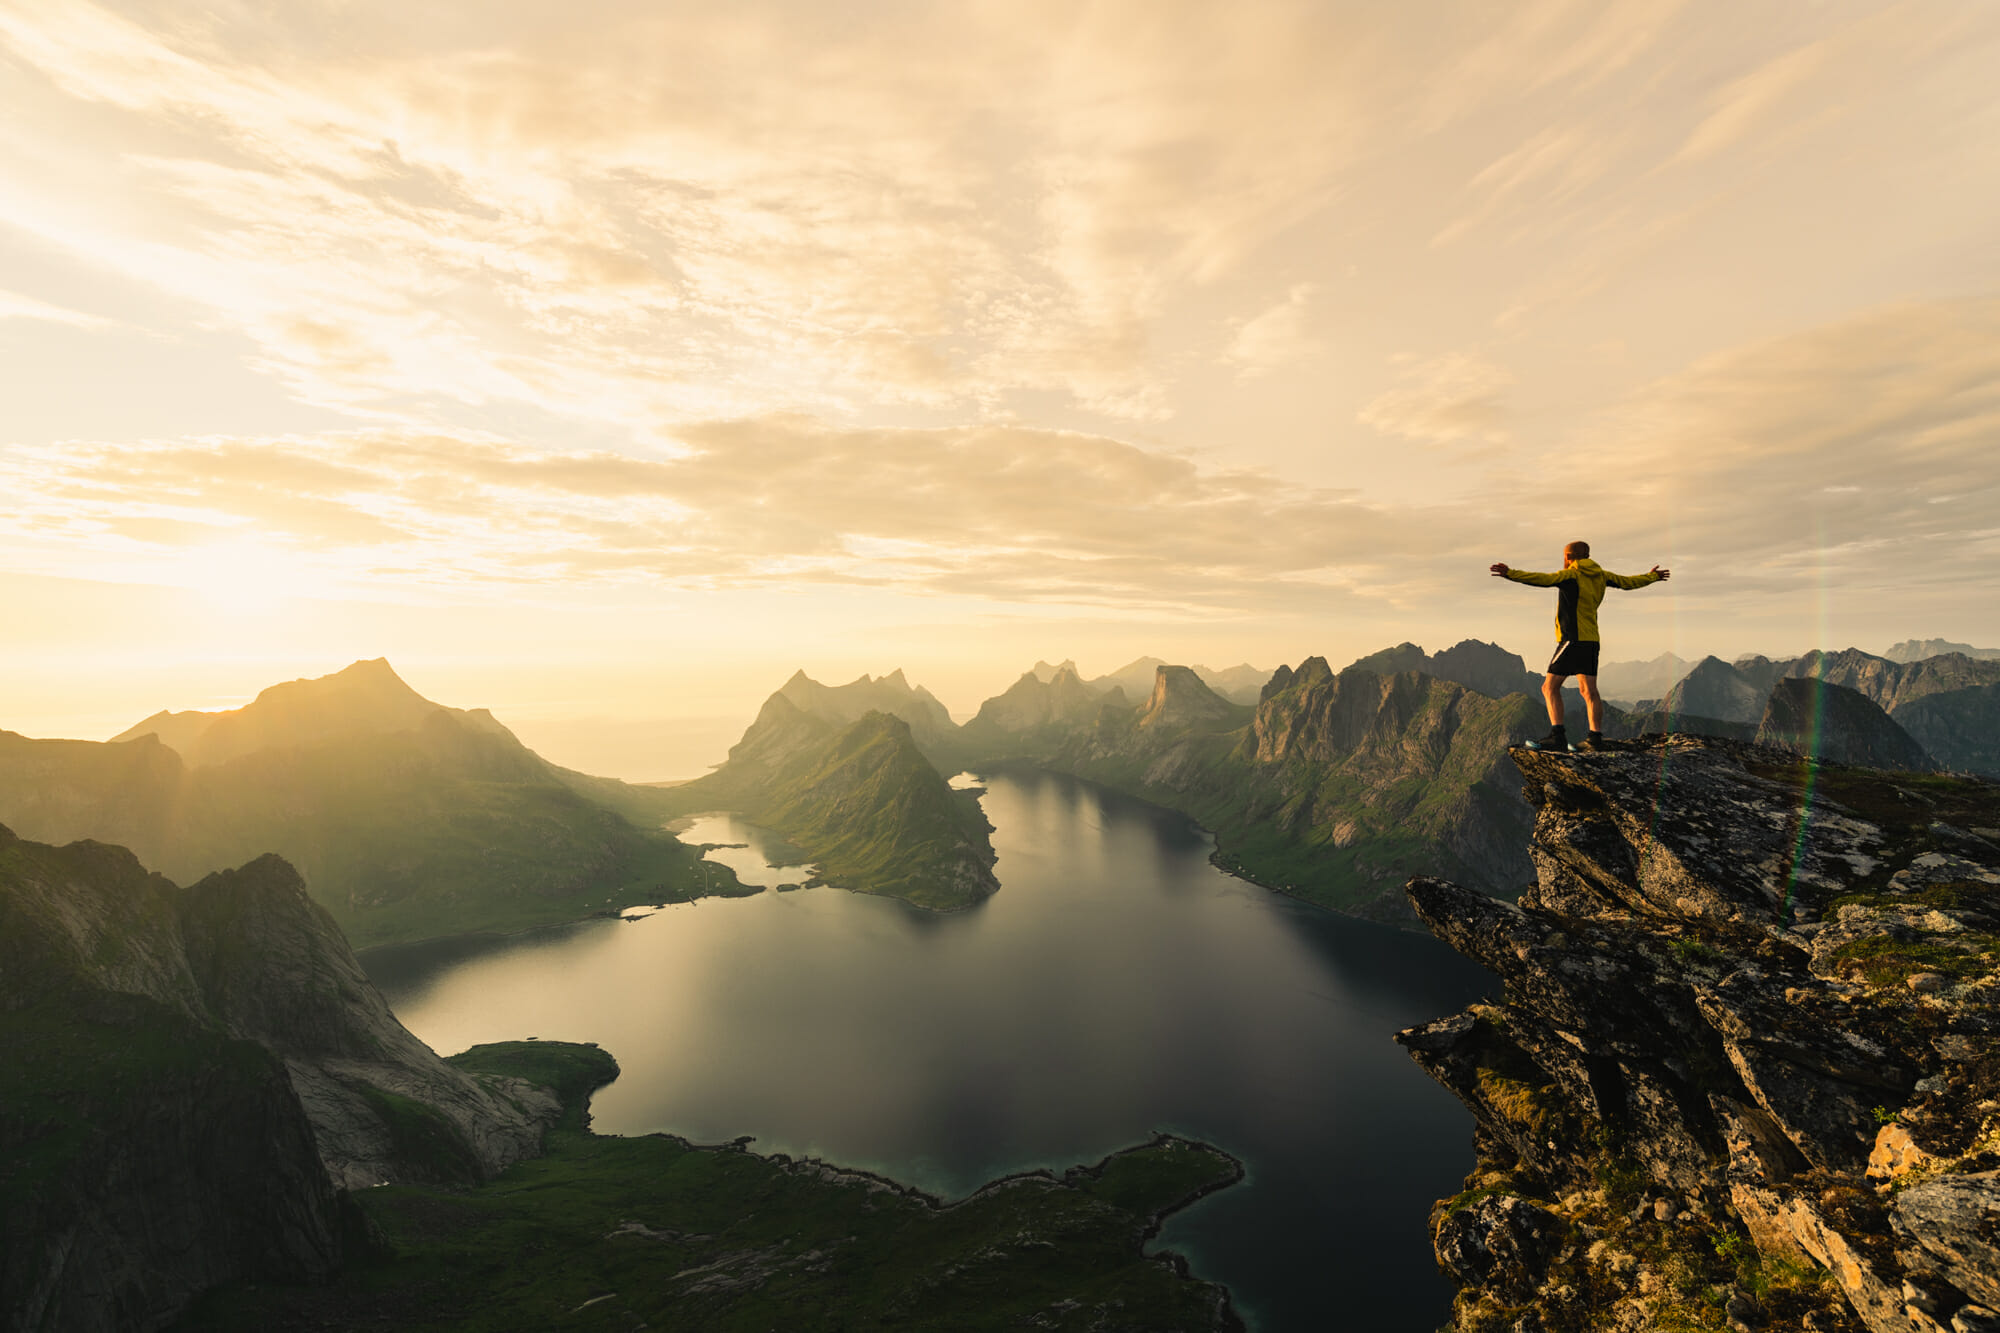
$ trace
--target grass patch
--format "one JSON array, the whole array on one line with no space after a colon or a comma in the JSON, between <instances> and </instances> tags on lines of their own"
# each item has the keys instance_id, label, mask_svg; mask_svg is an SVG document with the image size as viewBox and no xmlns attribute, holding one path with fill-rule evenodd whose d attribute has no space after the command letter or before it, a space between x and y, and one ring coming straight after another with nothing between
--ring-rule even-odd
<instances>
[{"instance_id":1,"label":"grass patch","mask_svg":"<svg viewBox=\"0 0 2000 1333\"><path fill-rule=\"evenodd\" d=\"M393 1253L354 1267L330 1287L241 1287L211 1294L177 1326L191 1331L374 1326L414 1330L629 1329L639 1325L719 1331L789 1329L1217 1328L1225 1326L1220 1289L1182 1277L1142 1250L1157 1215L1239 1177L1240 1166L1207 1146L1166 1137L1058 1179L1034 1177L997 1184L949 1206L865 1177L827 1179L817 1166L751 1154L736 1147L702 1148L670 1136L603 1137L566 1127L550 1132L547 1153L470 1192L400 1186L365 1191L355 1197ZM524 1042L474 1048L453 1060L474 1073L555 1081L581 1112L579 1088L594 1086L610 1058L595 1048Z\"/></svg>"},{"instance_id":2,"label":"grass patch","mask_svg":"<svg viewBox=\"0 0 2000 1333\"><path fill-rule=\"evenodd\" d=\"M1835 950L1832 957L1836 970L1857 973L1873 988L1900 985L1919 972L1935 972L1958 981L1986 974L1992 969L1996 940L1991 936L1970 934L1956 938L1950 946L1932 940L1904 941L1885 935L1851 941Z\"/></svg>"}]
</instances>

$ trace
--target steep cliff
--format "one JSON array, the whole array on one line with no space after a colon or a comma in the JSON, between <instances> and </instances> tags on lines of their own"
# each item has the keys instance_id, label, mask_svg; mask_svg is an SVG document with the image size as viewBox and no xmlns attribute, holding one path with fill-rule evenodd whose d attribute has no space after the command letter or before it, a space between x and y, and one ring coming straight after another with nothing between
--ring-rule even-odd
<instances>
[{"instance_id":1,"label":"steep cliff","mask_svg":"<svg viewBox=\"0 0 2000 1333\"><path fill-rule=\"evenodd\" d=\"M1408 909L1394 886L1415 869L1445 865L1487 891L1512 895L1531 874L1524 846L1530 811L1518 798L1518 779L1505 758L1507 744L1547 728L1541 701L1518 693L1498 700L1420 672L1331 671L1320 657L1275 672L1255 710L1232 708L1188 676L1163 668L1145 710L1106 710L1093 728L1079 734L1048 764L1183 810L1217 834L1219 862L1238 873L1325 905L1390 920L1408 921Z\"/></svg>"},{"instance_id":2,"label":"steep cliff","mask_svg":"<svg viewBox=\"0 0 2000 1333\"><path fill-rule=\"evenodd\" d=\"M1779 750L1680 735L1584 757L1513 751L1534 818L1535 885L1513 906L1432 877L1410 881L1409 898L1436 934L1498 975L1502 999L1398 1035L1420 1064L1473 1110L1479 1163L1464 1192L1433 1211L1438 1262L1462 1284L1453 1327L1464 1330L1810 1329L1921 1333L2000 1327L2000 1256L1990 1223L2000 1204L2000 789L1983 781L1810 764Z\"/></svg>"},{"instance_id":3,"label":"steep cliff","mask_svg":"<svg viewBox=\"0 0 2000 1333\"><path fill-rule=\"evenodd\" d=\"M448 1066L402 1028L361 971L338 928L286 863L270 856L184 889L145 869L127 849L86 842L56 848L0 833L0 1202L0 1328L156 1328L195 1292L229 1278L317 1281L340 1264L350 1223L336 1189L395 1180L467 1185L535 1152L559 1108L555 1096L516 1080L481 1080Z\"/></svg>"}]
</instances>

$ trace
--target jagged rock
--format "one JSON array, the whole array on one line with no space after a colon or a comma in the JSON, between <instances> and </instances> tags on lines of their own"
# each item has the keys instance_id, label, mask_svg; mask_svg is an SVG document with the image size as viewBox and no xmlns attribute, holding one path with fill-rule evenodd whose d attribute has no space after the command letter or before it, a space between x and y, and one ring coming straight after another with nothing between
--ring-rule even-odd
<instances>
[{"instance_id":1,"label":"jagged rock","mask_svg":"<svg viewBox=\"0 0 2000 1333\"><path fill-rule=\"evenodd\" d=\"M1566 1238L1542 1271L1591 1274L1615 1294L1602 1303L1613 1310L1674 1301L1677 1288L1644 1263L1629 1271L1610 1262L1623 1232L1655 1228L1651 1246L1682 1246L1686 1264L1712 1263L1735 1232L1767 1258L1826 1268L1834 1283L1788 1290L1788 1327L1837 1327L1851 1317L1875 1333L1936 1333L2000 1300L2000 1118L2000 974L2000 846L1987 836L2000 788L1972 779L1910 781L1893 773L1809 762L1773 749L1682 735L1585 757L1514 751L1535 810L1536 884L1512 906L1431 877L1410 881L1411 903L1436 934L1498 975L1505 999L1398 1034L1418 1062L1473 1110L1479 1159L1469 1192L1505 1182L1562 1222ZM1529 1291L1510 1273L1472 1263L1467 1239L1491 1228L1472 1207L1436 1219L1440 1263L1468 1286L1460 1328L1527 1300L1546 1327L1582 1328L1555 1285ZM1652 1190L1616 1203L1607 1182L1638 1179ZM1907 978L1927 971L1949 984L1913 992Z\"/></svg>"},{"instance_id":2,"label":"jagged rock","mask_svg":"<svg viewBox=\"0 0 2000 1333\"><path fill-rule=\"evenodd\" d=\"M1152 691L1141 711L1137 722L1138 728L1164 734L1199 728L1210 728L1234 722L1239 715L1237 707L1215 693L1188 667L1163 665L1158 668Z\"/></svg>"},{"instance_id":3,"label":"jagged rock","mask_svg":"<svg viewBox=\"0 0 2000 1333\"><path fill-rule=\"evenodd\" d=\"M1534 1203L1510 1195L1485 1198L1471 1207L1451 1212L1439 1222L1433 1241L1440 1265L1460 1281L1492 1289L1504 1299L1517 1304L1531 1299L1543 1282L1549 1263L1559 1250L1564 1226L1560 1218Z\"/></svg>"},{"instance_id":4,"label":"jagged rock","mask_svg":"<svg viewBox=\"0 0 2000 1333\"><path fill-rule=\"evenodd\" d=\"M1971 1174L1944 1175L1899 1191L1890 1214L1896 1232L1942 1269L1953 1283L1982 1305L2000 1308L2000 1171Z\"/></svg>"}]
</instances>

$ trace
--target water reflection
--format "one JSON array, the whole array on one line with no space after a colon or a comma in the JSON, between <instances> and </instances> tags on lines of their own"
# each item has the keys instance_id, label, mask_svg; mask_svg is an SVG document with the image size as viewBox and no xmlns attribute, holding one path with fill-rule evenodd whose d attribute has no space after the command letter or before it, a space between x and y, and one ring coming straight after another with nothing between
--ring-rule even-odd
<instances>
[{"instance_id":1,"label":"water reflection","mask_svg":"<svg viewBox=\"0 0 2000 1333\"><path fill-rule=\"evenodd\" d=\"M1458 1008L1482 990L1485 976L1431 940L1321 913L1223 875L1208 863L1209 839L1175 815L1060 776L1013 772L988 775L983 805L993 826L1001 891L976 912L931 916L893 901L825 889L672 906L637 922L598 921L494 942L450 942L372 953L365 961L407 1024L441 1051L523 1035L597 1041L619 1057L625 1073L594 1102L598 1129L622 1134L665 1129L708 1141L755 1134L760 1149L827 1157L956 1196L1005 1171L1085 1161L1167 1128L1216 1142L1245 1160L1252 1178L1171 1222L1162 1242L1191 1254L1201 1274L1230 1283L1240 1310L1263 1329L1429 1330L1443 1320L1448 1296L1427 1251L1425 1213L1470 1167L1470 1122L1388 1039L1395 1028Z\"/></svg>"},{"instance_id":2,"label":"water reflection","mask_svg":"<svg viewBox=\"0 0 2000 1333\"><path fill-rule=\"evenodd\" d=\"M728 813L708 813L679 820L668 826L682 841L692 846L707 846L706 859L729 867L743 884L773 887L783 884L799 885L812 876L814 868L806 862L805 854L773 832Z\"/></svg>"}]
</instances>

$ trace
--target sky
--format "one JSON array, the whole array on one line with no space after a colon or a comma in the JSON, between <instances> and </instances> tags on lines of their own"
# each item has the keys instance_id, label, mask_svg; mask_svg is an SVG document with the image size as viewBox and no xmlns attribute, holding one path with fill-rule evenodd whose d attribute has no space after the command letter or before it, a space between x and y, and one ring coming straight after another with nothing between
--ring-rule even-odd
<instances>
[{"instance_id":1,"label":"sky","mask_svg":"<svg viewBox=\"0 0 2000 1333\"><path fill-rule=\"evenodd\" d=\"M832 683L902 667L963 718L1041 657L1103 674L1142 654L1223 668L1486 638L1538 662L1553 640L1551 594L1490 579L1489 563L1552 569L1573 537L1620 573L1667 565L1674 579L1606 605L1606 660L1884 647L1908 637L2000 642L2000 8L1983 1L1745 5L1728 0L1523 0L1522 4L832 3L131 3L0 1L0 728L102 740L157 709L237 707L266 685L382 655L429 698L493 711L559 763L645 780L700 772L795 668Z\"/></svg>"}]
</instances>

